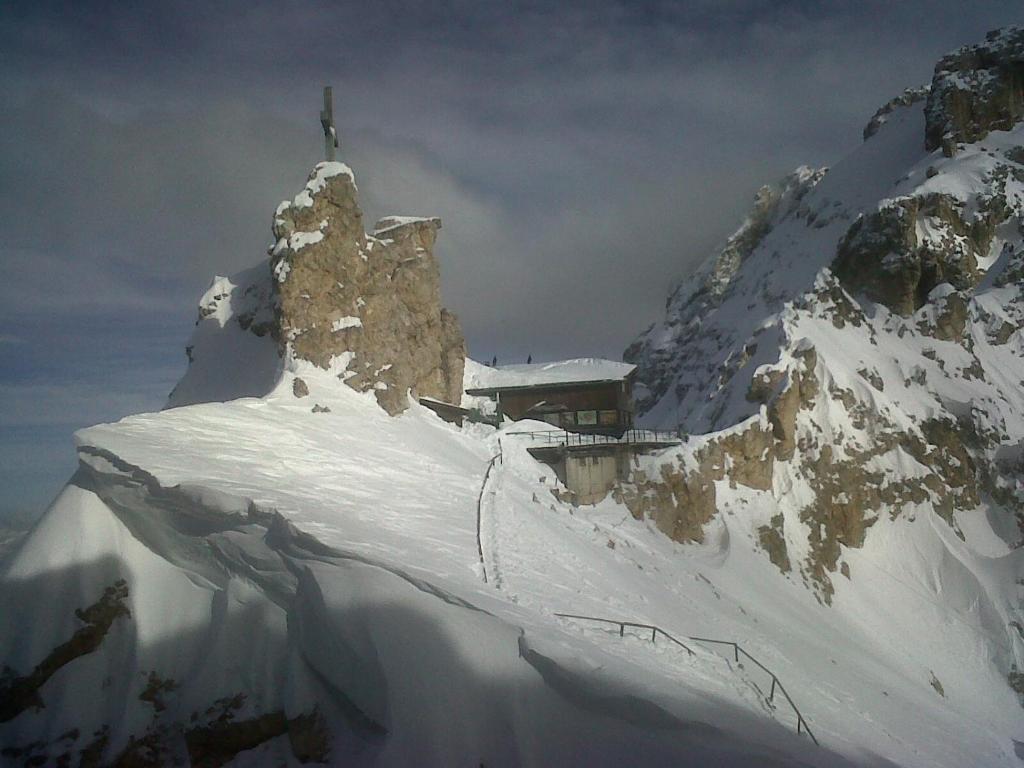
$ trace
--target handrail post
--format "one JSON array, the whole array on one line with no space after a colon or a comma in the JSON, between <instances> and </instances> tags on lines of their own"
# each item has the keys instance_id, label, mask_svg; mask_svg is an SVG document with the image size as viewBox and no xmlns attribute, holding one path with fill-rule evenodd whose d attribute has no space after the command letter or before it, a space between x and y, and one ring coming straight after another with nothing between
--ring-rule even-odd
<instances>
[{"instance_id":1,"label":"handrail post","mask_svg":"<svg viewBox=\"0 0 1024 768\"><path fill-rule=\"evenodd\" d=\"M772 680L772 684L770 693L769 698L769 702L773 701L776 685L777 679L773 674Z\"/></svg>"},{"instance_id":2,"label":"handrail post","mask_svg":"<svg viewBox=\"0 0 1024 768\"><path fill-rule=\"evenodd\" d=\"M657 628L656 627L652 627L652 643L654 643L656 639Z\"/></svg>"},{"instance_id":3,"label":"handrail post","mask_svg":"<svg viewBox=\"0 0 1024 768\"><path fill-rule=\"evenodd\" d=\"M797 730L798 734L802 733L801 727L803 722L802 718L803 717L798 715L798 717Z\"/></svg>"},{"instance_id":4,"label":"handrail post","mask_svg":"<svg viewBox=\"0 0 1024 768\"><path fill-rule=\"evenodd\" d=\"M738 644L734 642L733 644L734 648L735 660L737 664L739 661L739 646Z\"/></svg>"},{"instance_id":5,"label":"handrail post","mask_svg":"<svg viewBox=\"0 0 1024 768\"><path fill-rule=\"evenodd\" d=\"M620 623L620 637L624 637L624 629L625 625L624 623Z\"/></svg>"}]
</instances>

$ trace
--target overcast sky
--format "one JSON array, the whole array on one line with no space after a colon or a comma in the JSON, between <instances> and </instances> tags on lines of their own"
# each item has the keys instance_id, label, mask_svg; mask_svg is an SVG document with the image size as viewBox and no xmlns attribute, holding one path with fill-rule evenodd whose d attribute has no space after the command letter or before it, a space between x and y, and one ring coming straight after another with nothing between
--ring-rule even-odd
<instances>
[{"instance_id":1,"label":"overcast sky","mask_svg":"<svg viewBox=\"0 0 1024 768\"><path fill-rule=\"evenodd\" d=\"M904 88L927 82L937 57L999 25L1022 22L1020 2L764 2L760 1L491 3L283 2L137 4L0 2L4 40L0 71L0 267L0 519L39 513L73 469L72 430L159 406L185 367L184 351L199 297L214 274L229 274L265 258L274 207L297 192L323 149L318 117L322 84L333 84L342 158L354 168L368 220L391 213L442 216L438 246L446 304L461 317L472 357L510 361L589 355L614 357L661 312L667 291L739 223L757 188L801 164L828 165L853 148L873 110Z\"/></svg>"}]
</instances>

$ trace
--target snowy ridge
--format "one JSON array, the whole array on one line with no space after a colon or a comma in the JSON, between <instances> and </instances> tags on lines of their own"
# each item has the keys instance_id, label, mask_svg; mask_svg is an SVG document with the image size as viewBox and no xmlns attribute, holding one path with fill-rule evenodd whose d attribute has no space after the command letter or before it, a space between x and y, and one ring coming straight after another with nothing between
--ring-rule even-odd
<instances>
[{"instance_id":1,"label":"snowy ridge","mask_svg":"<svg viewBox=\"0 0 1024 768\"><path fill-rule=\"evenodd\" d=\"M785 723L774 724L745 681L713 654L703 655L667 681L657 653L623 644L593 645L602 635L554 619L551 609L622 610L651 598L652 577L634 576L636 561L615 557L606 536L623 536L606 523L586 521L552 498L525 449L502 439L506 461L495 476L490 556L500 571L497 590L479 578L472 512L481 476L498 437L489 430L461 432L418 407L397 419L388 418L368 395L340 389L330 376L304 369L311 397L331 410L317 415L296 404L284 385L266 398L172 409L82 431L77 439L84 466L45 519L4 569L4 615L28 618L36 608L26 595L50 595L53 626L40 628L27 647L17 634L3 634L3 656L14 669L32 668L51 642L74 632L74 609L90 604L107 585L126 579L129 617L117 618L88 664L71 663L44 686L46 710L25 712L2 728L6 744L41 742L73 752L83 743L60 745L58 736L77 726L82 734L105 733L105 754L120 755L142 737L160 743L167 757L199 754L189 740L191 715L246 692L243 702L228 707L233 723L281 712L282 733L245 751L248 761L292 760L303 717L330 732L330 760L336 764L445 765L476 761L490 765L547 764L553 757L597 765L618 763L641 750L655 760L745 765L755 754L788 766L807 746ZM110 707L83 707L77 692L112 673L118 677ZM290 459L267 462L264 446L287 444ZM664 544L636 523L645 548ZM463 724L457 733L445 727L454 707ZM90 532L69 542L63 533L74 527ZM254 625L259 627L258 644L249 642ZM799 764L820 762L810 753Z\"/></svg>"},{"instance_id":2,"label":"snowy ridge","mask_svg":"<svg viewBox=\"0 0 1024 768\"><path fill-rule=\"evenodd\" d=\"M784 578L751 543L757 516L726 514L700 547L683 549L609 499L591 510L570 508L553 497L554 479L524 451L530 443L481 427L459 431L420 407L390 419L365 395L339 389L330 376L303 369L311 398L331 411L313 414L289 395L287 381L266 398L202 405L135 417L78 433L83 469L5 572L4 615L32 616L24 590L52 590L54 627L36 634L33 648L5 635L2 657L21 670L45 654L47 638L70 635L79 609L119 577L128 580L130 618L115 622L94 663L69 667L45 687L45 717L24 714L0 731L9 743L49 742L75 724L86 734L107 724L109 755L128 747L128 736L168 731L242 688L250 693L232 716L238 721L281 710L287 722L316 713L331 733L331 760L354 764L405 764L416 755L426 763L547 764L552 754L577 763L580 748L592 749L587 764L627 762L636 751L683 764L768 762L836 765L839 752L858 763L871 751L907 765L1003 764L989 719L961 734L965 713L984 712L969 695L994 690L994 681L966 682L977 670L948 668L942 650L907 667L908 636L894 652L872 622L879 587L890 597L889 607L930 626L950 608L920 601L914 575L837 585L838 597L862 605L853 615L820 606L802 585ZM826 750L818 753L796 735L792 714L765 704L767 681L708 650L696 657L552 616L564 610L659 623L675 633L737 638L779 673L800 703ZM474 508L483 474L500 436L503 459L489 483L485 552L495 577L485 586L477 570ZM85 711L74 703L82 684L119 669L128 657L138 673L118 675L117 694L129 709ZM253 748L249 760L294 759L287 732ZM142 699L153 673L177 687L159 693L163 711ZM945 634L974 656L973 633L954 621ZM250 661L234 652L256 625L261 639ZM931 549L925 530L900 521L894 529ZM443 726L454 707L465 725L457 736ZM927 685L929 669L945 684L949 703ZM90 536L59 544L68 528L89 530ZM957 732L959 745L951 754L943 732ZM520 680L501 698L484 692ZM288 447L269 461L266 446ZM431 691L429 708L416 691ZM492 723L510 723L499 736Z\"/></svg>"}]
</instances>

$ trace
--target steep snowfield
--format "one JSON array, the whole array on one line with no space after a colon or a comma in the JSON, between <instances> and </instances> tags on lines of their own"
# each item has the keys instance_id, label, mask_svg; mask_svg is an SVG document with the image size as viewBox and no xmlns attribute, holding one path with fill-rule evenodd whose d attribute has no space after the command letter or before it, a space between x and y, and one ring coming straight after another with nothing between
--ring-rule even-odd
<instances>
[{"instance_id":1,"label":"steep snowfield","mask_svg":"<svg viewBox=\"0 0 1024 768\"><path fill-rule=\"evenodd\" d=\"M693 658L552 617L555 609L653 618L680 634L705 628L656 573L672 567L671 549L639 524L592 520L554 500L522 446L502 439L502 455L484 495L482 537L485 565L480 565L476 519L481 480L499 437L488 427L459 431L418 406L396 420L321 372L302 370L314 400L332 410L315 414L288 394L287 381L266 398L186 407L83 430L77 437L83 468L4 569L2 652L12 670L25 673L82 625L74 610L94 603L106 587L126 581L128 615L115 618L97 650L59 668L38 692L46 708L30 708L1 727L5 747L46 744L24 754L72 755L100 739L108 758L143 745L167 759L182 758L198 739L191 731L214 724L226 711L235 722L282 711L289 722L316 711L330 732L330 761L335 764L620 764L637 758L680 764L832 764L837 760L796 734L787 712L773 718L745 673L709 651ZM255 760L295 760L284 736L278 736L245 753ZM714 589L683 568L675 573L710 607ZM789 669L778 669L798 701L811 698ZM827 725L805 710L827 746ZM635 558L607 548L612 536Z\"/></svg>"}]
</instances>

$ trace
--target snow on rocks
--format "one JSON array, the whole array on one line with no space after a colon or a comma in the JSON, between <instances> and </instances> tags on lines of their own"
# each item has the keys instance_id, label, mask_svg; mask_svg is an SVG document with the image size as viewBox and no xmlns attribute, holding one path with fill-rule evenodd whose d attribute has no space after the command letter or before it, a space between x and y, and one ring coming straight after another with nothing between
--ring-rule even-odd
<instances>
[{"instance_id":1,"label":"snow on rocks","mask_svg":"<svg viewBox=\"0 0 1024 768\"><path fill-rule=\"evenodd\" d=\"M317 163L305 187L293 200L290 204L285 200L277 210L276 215L281 216L288 207L301 208L313 207L314 197L323 191L332 177L343 175L347 177L351 184L355 188L355 178L351 168L342 162L333 161Z\"/></svg>"},{"instance_id":2,"label":"snow on rocks","mask_svg":"<svg viewBox=\"0 0 1024 768\"><path fill-rule=\"evenodd\" d=\"M936 65L926 109L926 147L929 151L940 147L947 157L955 154L959 143L973 143L982 140L991 130L1007 130L1024 117L1024 87L1020 74L1024 61L1024 27L1006 27L989 33L983 42L965 46L943 57Z\"/></svg>"},{"instance_id":3,"label":"snow on rocks","mask_svg":"<svg viewBox=\"0 0 1024 768\"><path fill-rule=\"evenodd\" d=\"M167 407L175 407L194 403L264 395L273 387L282 369L276 336L274 283L281 278L280 273L272 274L269 265L265 263L227 278L217 276L200 302L196 326L186 350L189 368L169 396Z\"/></svg>"},{"instance_id":4,"label":"snow on rocks","mask_svg":"<svg viewBox=\"0 0 1024 768\"><path fill-rule=\"evenodd\" d=\"M360 318L355 316L345 316L336 319L332 322L331 329L335 332L351 328L362 328L362 322Z\"/></svg>"},{"instance_id":5,"label":"snow on rocks","mask_svg":"<svg viewBox=\"0 0 1024 768\"><path fill-rule=\"evenodd\" d=\"M271 250L271 254L276 256L287 250L296 252L309 245L321 242L324 238L324 232L319 230L311 232L293 232L287 237L280 238ZM284 277L287 278L287 270L284 270ZM280 262L287 266L291 265L287 262ZM280 281L283 282L284 278Z\"/></svg>"}]
</instances>

